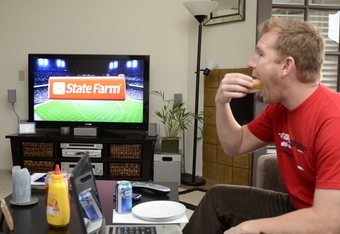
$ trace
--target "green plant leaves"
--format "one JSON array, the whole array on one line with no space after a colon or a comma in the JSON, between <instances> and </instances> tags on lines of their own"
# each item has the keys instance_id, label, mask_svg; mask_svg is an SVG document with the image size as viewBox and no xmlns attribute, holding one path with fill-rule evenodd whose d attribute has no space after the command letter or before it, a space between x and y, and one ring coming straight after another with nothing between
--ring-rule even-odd
<instances>
[{"instance_id":1,"label":"green plant leaves","mask_svg":"<svg viewBox=\"0 0 340 234\"><path fill-rule=\"evenodd\" d=\"M165 99L164 92L160 91L151 91L151 95L152 94L159 97L163 103L163 108L159 111L155 111L156 116L158 117L160 121L163 125L166 137L171 138L176 138L181 131L186 130L193 125L195 119L201 123L204 121L203 113L199 113L197 116L191 109L190 106L180 100L169 99ZM202 133L202 128L199 128L201 131Z\"/></svg>"}]
</instances>

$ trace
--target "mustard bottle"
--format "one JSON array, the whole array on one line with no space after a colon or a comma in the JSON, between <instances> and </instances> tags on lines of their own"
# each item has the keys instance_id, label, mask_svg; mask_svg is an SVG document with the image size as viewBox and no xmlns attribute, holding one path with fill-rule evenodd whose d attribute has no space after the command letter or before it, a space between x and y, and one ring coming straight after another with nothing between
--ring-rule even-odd
<instances>
[{"instance_id":1,"label":"mustard bottle","mask_svg":"<svg viewBox=\"0 0 340 234\"><path fill-rule=\"evenodd\" d=\"M49 185L48 193L47 198L47 206L46 213L47 221L51 226L56 227L63 227L67 225L70 221L70 203L69 198L68 187L65 182L63 173L60 170L59 165L56 165L55 170L52 175L52 179Z\"/></svg>"}]
</instances>

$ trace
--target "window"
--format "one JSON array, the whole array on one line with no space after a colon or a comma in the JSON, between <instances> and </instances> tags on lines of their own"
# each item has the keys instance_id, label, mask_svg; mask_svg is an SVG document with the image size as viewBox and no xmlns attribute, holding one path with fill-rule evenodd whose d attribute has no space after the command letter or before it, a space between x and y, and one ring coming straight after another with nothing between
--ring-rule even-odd
<instances>
[{"instance_id":1,"label":"window","mask_svg":"<svg viewBox=\"0 0 340 234\"><path fill-rule=\"evenodd\" d=\"M325 62L322 71L323 78L321 83L322 83L334 91L340 91L339 82L340 81L339 74L339 59L340 55L339 42L339 22L340 0L259 0L258 7L258 24L271 17L272 16L276 16L284 18L303 20L311 22L319 28L320 28L323 36L326 42L326 53Z\"/></svg>"}]
</instances>

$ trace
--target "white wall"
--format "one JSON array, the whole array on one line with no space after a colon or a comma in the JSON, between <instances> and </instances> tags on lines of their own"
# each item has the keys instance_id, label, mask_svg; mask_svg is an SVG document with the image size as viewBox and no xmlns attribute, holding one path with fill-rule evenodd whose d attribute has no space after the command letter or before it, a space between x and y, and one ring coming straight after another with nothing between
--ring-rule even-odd
<instances>
[{"instance_id":1,"label":"white wall","mask_svg":"<svg viewBox=\"0 0 340 234\"><path fill-rule=\"evenodd\" d=\"M57 1L35 0L8 0L0 2L0 98L1 120L0 127L2 135L0 139L0 169L12 169L12 163L9 139L5 139L5 135L17 132L17 120L10 103L7 102L7 89L17 89L17 100L15 108L21 119L27 119L27 53L83 53L106 54L149 54L151 58L151 82L150 90L163 90L170 99L174 93L182 93L185 101L194 107L194 96L197 37L198 24L182 4L186 0L100 0L96 1L86 0L61 0ZM255 38L255 21L256 1L247 1L246 12L246 21L203 27L202 59L209 58L215 60L222 68L245 67L246 62L254 50ZM187 144L187 171L191 170L192 139L188 139ZM151 95L150 108L151 122L157 121L152 114L159 104L155 98ZM25 70L25 81L18 81L18 70ZM196 173L201 174L201 162ZM201 149L197 158L201 160ZM187 138L193 137L189 131Z\"/></svg>"}]
</instances>

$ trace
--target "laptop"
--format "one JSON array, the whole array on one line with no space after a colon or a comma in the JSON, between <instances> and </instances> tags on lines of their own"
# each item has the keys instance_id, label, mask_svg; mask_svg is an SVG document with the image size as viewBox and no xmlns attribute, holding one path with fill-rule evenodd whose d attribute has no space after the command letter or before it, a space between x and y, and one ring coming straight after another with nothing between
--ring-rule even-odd
<instances>
[{"instance_id":1,"label":"laptop","mask_svg":"<svg viewBox=\"0 0 340 234\"><path fill-rule=\"evenodd\" d=\"M96 185L90 158L87 151L82 157L77 164L73 169L70 176L70 180L72 185L72 194L74 197L74 201L76 205L78 215L82 228L82 233L93 234L108 234L131 233L135 232L123 232L122 229L131 231L135 230L140 232L135 233L143 233L139 230L150 230L150 233L161 234L173 234L182 233L180 227L177 225L164 225L144 224L146 225L137 224L133 225L129 224L106 225L105 217L102 211L102 205L98 194L98 190ZM87 190L91 189L91 195L96 198L97 202L95 215L93 215L98 217L88 217L79 199L79 195L84 194L84 191L89 191Z\"/></svg>"}]
</instances>

